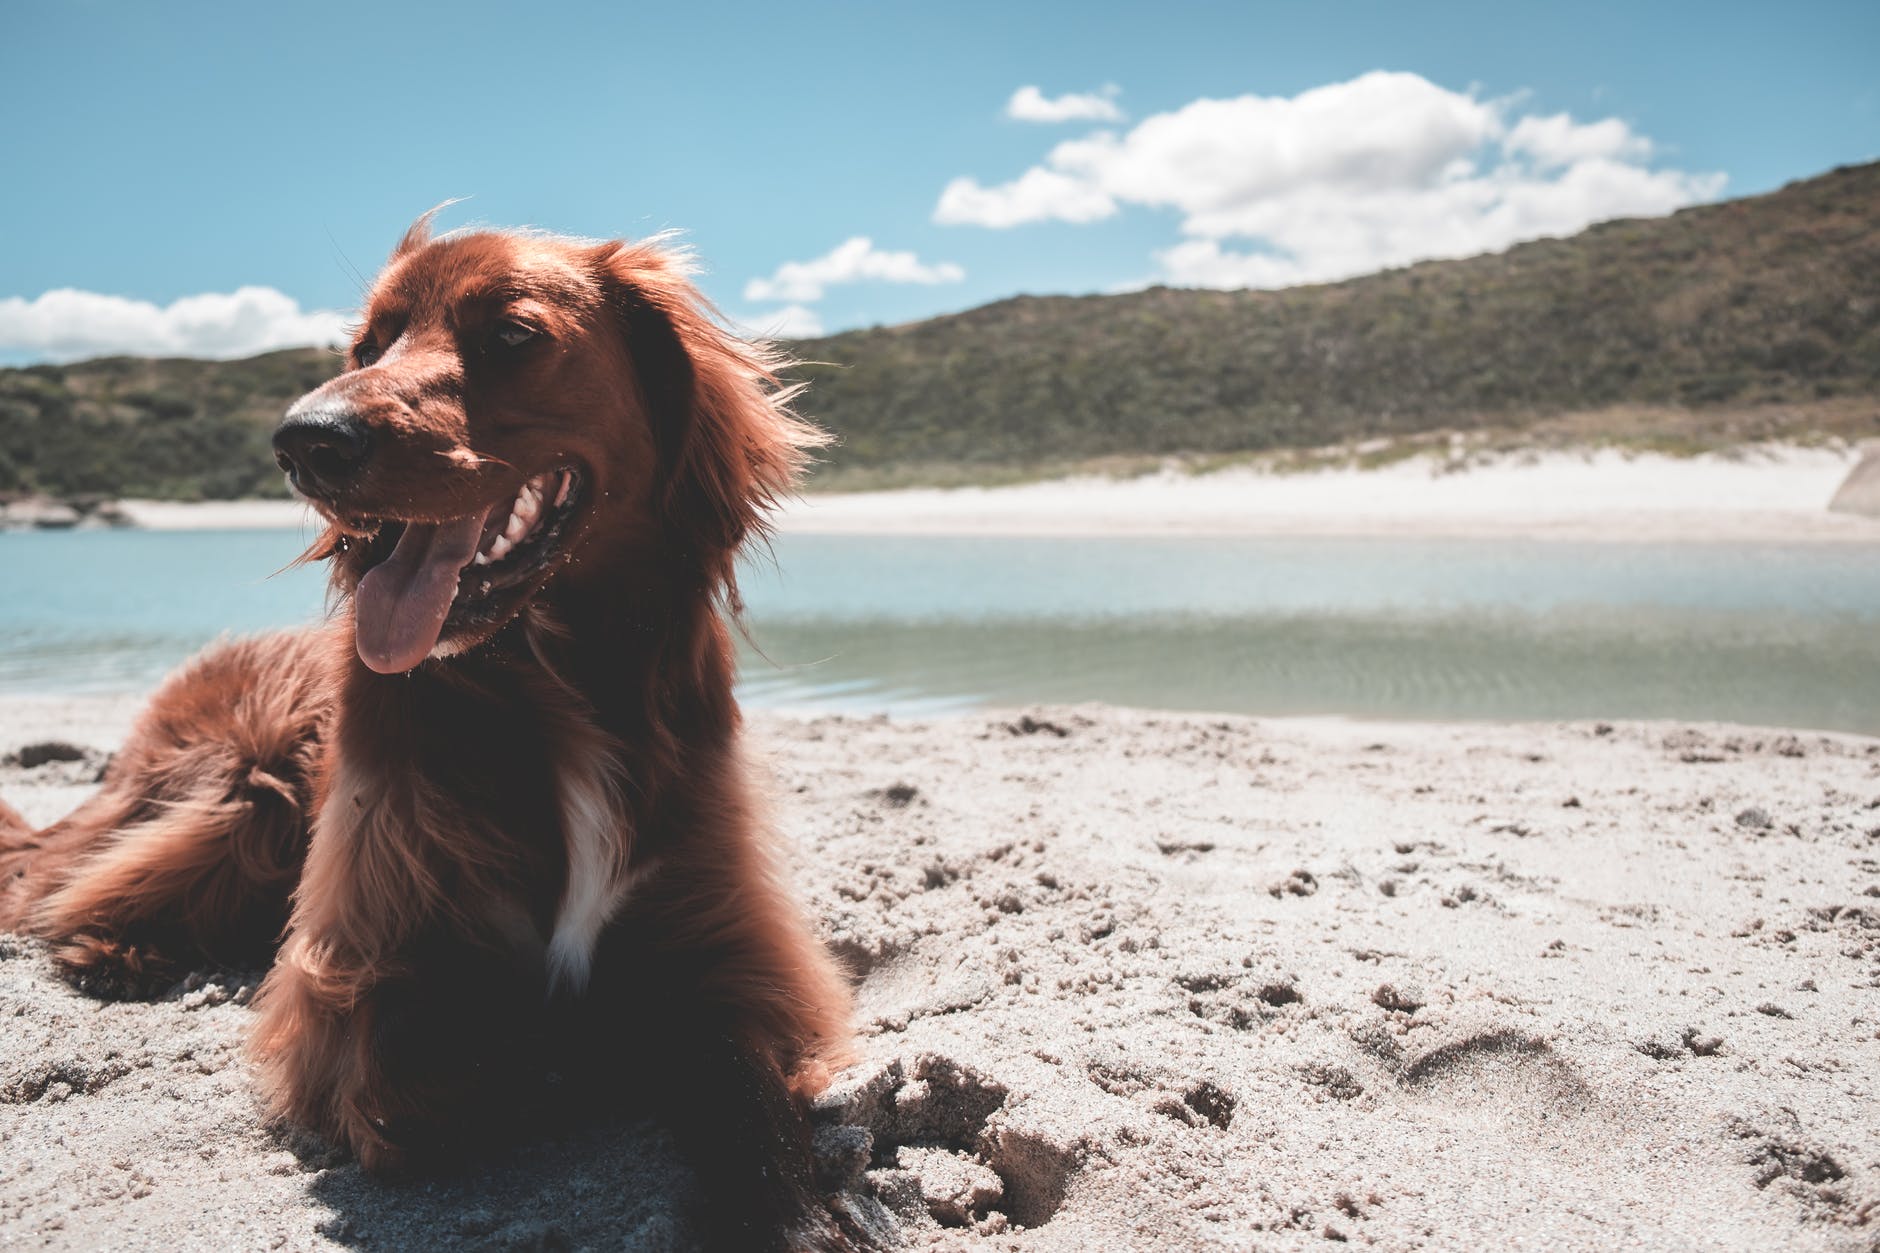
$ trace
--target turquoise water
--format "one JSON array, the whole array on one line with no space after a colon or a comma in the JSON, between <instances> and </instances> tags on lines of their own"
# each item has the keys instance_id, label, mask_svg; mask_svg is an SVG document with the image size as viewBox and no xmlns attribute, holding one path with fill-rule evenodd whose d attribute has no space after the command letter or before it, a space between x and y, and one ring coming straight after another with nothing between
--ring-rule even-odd
<instances>
[{"instance_id":1,"label":"turquoise water","mask_svg":"<svg viewBox=\"0 0 1880 1253\"><path fill-rule=\"evenodd\" d=\"M1476 540L1282 539L998 539L794 536L777 541L774 562L754 562L744 579L753 642L744 654L743 695L751 703L917 712L1025 702L1094 700L1174 709L1424 718L1695 717L1880 733L1880 546L1591 544ZM202 532L87 532L0 534L0 691L138 691L215 635L315 620L322 611L320 571L285 570L303 540L291 531Z\"/></svg>"}]
</instances>

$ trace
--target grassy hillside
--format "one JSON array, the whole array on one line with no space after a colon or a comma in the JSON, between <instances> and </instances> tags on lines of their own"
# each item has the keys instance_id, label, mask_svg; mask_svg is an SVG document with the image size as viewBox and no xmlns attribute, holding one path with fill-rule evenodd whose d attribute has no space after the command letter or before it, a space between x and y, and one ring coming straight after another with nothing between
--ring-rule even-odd
<instances>
[{"instance_id":1,"label":"grassy hillside","mask_svg":"<svg viewBox=\"0 0 1880 1253\"><path fill-rule=\"evenodd\" d=\"M336 372L337 358L328 350L297 348L230 363L183 359L107 358L66 366L42 366L0 371L0 493L40 492L65 497L95 495L191 500L286 494L270 445L271 431L292 401Z\"/></svg>"},{"instance_id":2,"label":"grassy hillside","mask_svg":"<svg viewBox=\"0 0 1880 1253\"><path fill-rule=\"evenodd\" d=\"M1604 223L1567 240L1532 242L1493 256L1423 264L1337 284L1262 293L1155 289L1115 296L1018 298L942 318L797 343L811 387L806 409L842 437L829 456L824 482L980 480L1096 459L1181 453L1216 456L1457 429L1546 431L1683 446L1826 429L1842 435L1880 434L1880 163L1847 168L1758 197L1686 210L1668 218ZM121 358L0 372L0 491L217 498L280 492L267 435L289 402L335 369L329 352L298 349L231 363Z\"/></svg>"},{"instance_id":3,"label":"grassy hillside","mask_svg":"<svg viewBox=\"0 0 1880 1253\"><path fill-rule=\"evenodd\" d=\"M1542 417L1626 406L1666 406L1721 414L1842 396L1880 397L1880 164L1839 170L1766 196L1685 210L1669 218L1607 222L1566 240L1535 242L1476 259L1427 263L1337 284L1269 292L1154 289L1116 296L1010 299L954 316L799 343L804 358L837 364L809 367L812 412L844 437L835 466L877 467L906 462L1004 463L1137 453L1226 452L1320 445L1448 427L1519 427Z\"/></svg>"}]
</instances>

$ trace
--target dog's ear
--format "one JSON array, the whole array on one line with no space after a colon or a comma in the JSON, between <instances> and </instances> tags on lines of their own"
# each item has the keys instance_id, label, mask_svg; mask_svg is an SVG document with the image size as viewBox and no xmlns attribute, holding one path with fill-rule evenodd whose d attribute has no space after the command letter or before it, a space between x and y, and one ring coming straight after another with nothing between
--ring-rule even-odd
<instances>
[{"instance_id":1,"label":"dog's ear","mask_svg":"<svg viewBox=\"0 0 1880 1253\"><path fill-rule=\"evenodd\" d=\"M700 561L707 573L736 603L731 564L742 542L768 533L768 514L798 482L814 450L830 441L826 433L793 413L789 404L802 388L780 381L788 359L768 344L742 339L719 324L704 297L688 279L684 255L656 242L604 245L595 253L654 428L662 469L660 511L670 542Z\"/></svg>"}]
</instances>

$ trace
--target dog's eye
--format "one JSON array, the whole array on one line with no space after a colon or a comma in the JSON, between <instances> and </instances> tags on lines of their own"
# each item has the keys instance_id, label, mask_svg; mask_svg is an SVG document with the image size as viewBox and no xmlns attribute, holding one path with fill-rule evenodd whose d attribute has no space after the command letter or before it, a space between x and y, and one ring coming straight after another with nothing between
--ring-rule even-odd
<instances>
[{"instance_id":1,"label":"dog's eye","mask_svg":"<svg viewBox=\"0 0 1880 1253\"><path fill-rule=\"evenodd\" d=\"M534 328L514 321L505 321L497 324L492 333L493 344L507 348L515 348L537 337L538 333Z\"/></svg>"},{"instance_id":2,"label":"dog's eye","mask_svg":"<svg viewBox=\"0 0 1880 1253\"><path fill-rule=\"evenodd\" d=\"M365 340L358 343L354 349L354 357L361 368L369 367L382 357L383 351L376 343L370 340Z\"/></svg>"}]
</instances>

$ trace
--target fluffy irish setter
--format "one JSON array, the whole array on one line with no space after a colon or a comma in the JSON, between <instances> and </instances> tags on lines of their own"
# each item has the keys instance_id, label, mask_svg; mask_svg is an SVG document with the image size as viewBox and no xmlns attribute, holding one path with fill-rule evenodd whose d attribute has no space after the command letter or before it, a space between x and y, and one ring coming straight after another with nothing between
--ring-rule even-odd
<instances>
[{"instance_id":1,"label":"fluffy irish setter","mask_svg":"<svg viewBox=\"0 0 1880 1253\"><path fill-rule=\"evenodd\" d=\"M728 618L737 611L734 558L823 437L791 413L774 355L717 327L674 254L655 243L592 243L519 233L430 234L428 214L403 239L374 287L344 372L292 406L273 440L283 468L329 523L312 555L329 560L337 610L327 626L214 647L164 683L90 802L53 827L0 839L0 926L40 934L79 983L117 995L151 988L200 963L273 962L257 998L252 1047L276 1111L351 1147L372 1170L415 1168L567 1110L621 1100L663 1116L705 1182L713 1241L723 1248L818 1247L843 1239L816 1197L804 1105L847 1049L848 989L772 869L762 808L741 759Z\"/></svg>"}]
</instances>

